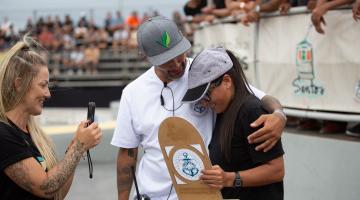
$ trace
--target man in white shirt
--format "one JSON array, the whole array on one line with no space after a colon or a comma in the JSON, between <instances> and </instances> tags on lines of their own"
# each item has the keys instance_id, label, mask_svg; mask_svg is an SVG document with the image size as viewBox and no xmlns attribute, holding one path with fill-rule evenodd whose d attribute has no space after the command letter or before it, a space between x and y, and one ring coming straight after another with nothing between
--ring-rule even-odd
<instances>
[{"instance_id":1,"label":"man in white shirt","mask_svg":"<svg viewBox=\"0 0 360 200\"><path fill-rule=\"evenodd\" d=\"M140 26L137 33L137 37L139 48L153 66L143 74L124 88L120 102L115 131L111 143L113 145L119 147L117 166L118 199L129 199L129 195L132 184L131 167L136 166L138 147L142 147L145 152L138 165L136 174L140 193L145 194L152 199L177 199L158 141L158 130L161 122L168 117L175 116L184 118L193 124L202 137L206 146L210 143L215 117L212 111L197 104L182 104L182 99L188 88L188 72L192 59L186 57L186 53L191 47L190 43L181 33L174 22L166 18L160 16L149 19ZM274 113L262 116L252 125L257 126L264 124L263 128L259 130L248 140L253 143L263 142L257 148L261 150L268 150L274 146L281 134L286 122L286 118L278 101L251 86L256 96L261 99L265 108Z\"/></svg>"}]
</instances>

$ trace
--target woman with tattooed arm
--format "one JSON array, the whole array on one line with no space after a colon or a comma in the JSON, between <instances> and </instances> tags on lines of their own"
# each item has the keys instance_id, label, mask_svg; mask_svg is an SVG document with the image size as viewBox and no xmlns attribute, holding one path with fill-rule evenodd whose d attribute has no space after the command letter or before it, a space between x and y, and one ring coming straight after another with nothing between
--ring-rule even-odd
<instances>
[{"instance_id":1,"label":"woman with tattooed arm","mask_svg":"<svg viewBox=\"0 0 360 200\"><path fill-rule=\"evenodd\" d=\"M75 169L85 151L99 144L102 135L101 131L96 122L86 127L88 121L82 121L79 125L73 139L69 145L63 160L57 161L52 144L37 123L34 117L41 114L44 101L50 97L50 92L48 87L49 81L49 73L46 62L43 56L44 49L30 37L25 36L23 40L17 43L9 50L1 64L0 71L0 199L25 199L29 200L48 199L63 200L71 185Z\"/></svg>"}]
</instances>

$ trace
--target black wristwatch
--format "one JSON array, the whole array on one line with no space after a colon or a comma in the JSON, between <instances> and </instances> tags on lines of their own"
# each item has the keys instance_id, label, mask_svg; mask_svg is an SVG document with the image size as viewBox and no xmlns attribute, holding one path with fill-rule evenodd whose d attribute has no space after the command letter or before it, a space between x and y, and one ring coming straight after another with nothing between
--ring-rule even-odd
<instances>
[{"instance_id":1,"label":"black wristwatch","mask_svg":"<svg viewBox=\"0 0 360 200\"><path fill-rule=\"evenodd\" d=\"M235 172L235 176L234 185L232 185L236 188L242 187L243 183L242 185L242 180L240 176L239 172Z\"/></svg>"}]
</instances>

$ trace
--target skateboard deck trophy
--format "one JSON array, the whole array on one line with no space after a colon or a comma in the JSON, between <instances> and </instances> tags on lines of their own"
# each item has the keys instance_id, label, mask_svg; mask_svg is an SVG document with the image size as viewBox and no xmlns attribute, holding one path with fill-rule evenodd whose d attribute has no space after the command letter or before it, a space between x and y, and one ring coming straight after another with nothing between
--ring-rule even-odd
<instances>
[{"instance_id":1,"label":"skateboard deck trophy","mask_svg":"<svg viewBox=\"0 0 360 200\"><path fill-rule=\"evenodd\" d=\"M201 170L211 168L211 164L203 141L197 130L187 121L185 119L178 117L169 117L161 123L158 136L161 149L170 175L179 200L192 200L196 199L217 200L223 199L222 198L220 191L212 189L207 185L201 182L199 178L201 174Z\"/></svg>"}]
</instances>

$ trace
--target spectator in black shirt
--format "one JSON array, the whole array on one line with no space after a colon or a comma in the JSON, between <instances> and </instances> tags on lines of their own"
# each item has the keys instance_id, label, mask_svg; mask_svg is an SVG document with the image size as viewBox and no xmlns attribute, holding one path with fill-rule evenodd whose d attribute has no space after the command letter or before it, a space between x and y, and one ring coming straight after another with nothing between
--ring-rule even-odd
<instances>
[{"instance_id":1,"label":"spectator in black shirt","mask_svg":"<svg viewBox=\"0 0 360 200\"><path fill-rule=\"evenodd\" d=\"M193 18L193 22L197 23L203 21L207 21L211 22L215 17L225 17L229 15L230 15L230 10L226 8L224 0L210 0L212 1L204 0L190 0L185 4L184 9L184 11L185 15L194 17ZM208 4L211 3L210 5Z\"/></svg>"},{"instance_id":2,"label":"spectator in black shirt","mask_svg":"<svg viewBox=\"0 0 360 200\"><path fill-rule=\"evenodd\" d=\"M184 9L184 11L185 15L190 16L194 16L202 14L201 9L207 6L207 1L205 0L190 0L185 4Z\"/></svg>"},{"instance_id":3,"label":"spectator in black shirt","mask_svg":"<svg viewBox=\"0 0 360 200\"><path fill-rule=\"evenodd\" d=\"M249 89L249 86L240 64L236 57L229 51L222 48L205 49L194 60L189 71L189 84L196 79L196 74L201 74L202 78L201 81L196 80L199 86L192 89L194 97L204 105L211 108L218 114L215 127L209 149L210 158L213 165L212 169L204 170L201 180L212 188L217 189L222 189L223 198L239 199L244 200L279 200L283 199L283 189L284 165L283 156L284 152L282 148L281 140L279 140L273 148L267 152L256 151L254 147L258 144L249 144L247 137L257 129L250 126L251 123L259 117L267 112L261 105L260 100L255 97Z\"/></svg>"}]
</instances>

